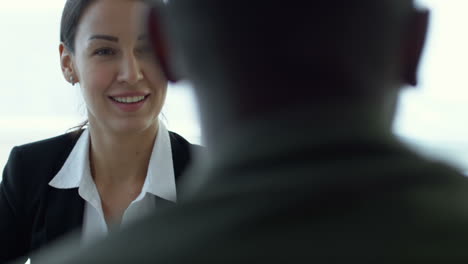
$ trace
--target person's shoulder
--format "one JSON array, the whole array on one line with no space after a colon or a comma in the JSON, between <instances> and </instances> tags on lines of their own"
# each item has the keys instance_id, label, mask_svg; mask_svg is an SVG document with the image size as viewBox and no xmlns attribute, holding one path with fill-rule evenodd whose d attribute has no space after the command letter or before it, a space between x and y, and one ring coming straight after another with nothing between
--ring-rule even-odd
<instances>
[{"instance_id":1,"label":"person's shoulder","mask_svg":"<svg viewBox=\"0 0 468 264\"><path fill-rule=\"evenodd\" d=\"M427 214L435 214L433 219L443 220L443 215L451 215L451 217L460 217L465 218L468 222L468 209L463 202L468 199L468 177L458 169L452 167L446 164L437 161L426 163L426 167L414 174L416 181L411 187L407 189L405 193L412 202L412 205L419 208L425 208ZM450 210L451 214L447 214ZM440 214L440 217L435 216Z\"/></svg>"},{"instance_id":2,"label":"person's shoulder","mask_svg":"<svg viewBox=\"0 0 468 264\"><path fill-rule=\"evenodd\" d=\"M3 172L2 183L3 191L10 191L10 193L22 201L27 201L28 206L33 206L37 200L38 196L42 194L49 182L60 169L68 157L81 133L81 131L77 131L46 139L14 147L11 152Z\"/></svg>"},{"instance_id":3,"label":"person's shoulder","mask_svg":"<svg viewBox=\"0 0 468 264\"><path fill-rule=\"evenodd\" d=\"M15 168L14 171L21 174L33 174L40 178L39 175L54 175L61 167L69 155L80 136L83 131L75 131L69 133L17 146L12 149L9 159L6 166L10 168Z\"/></svg>"},{"instance_id":4,"label":"person's shoulder","mask_svg":"<svg viewBox=\"0 0 468 264\"><path fill-rule=\"evenodd\" d=\"M28 143L15 147L16 150L22 153L27 153L44 152L49 153L52 151L57 150L66 149L70 147L73 147L83 131L82 130L78 131L74 131L53 137L37 141Z\"/></svg>"},{"instance_id":5,"label":"person's shoulder","mask_svg":"<svg viewBox=\"0 0 468 264\"><path fill-rule=\"evenodd\" d=\"M170 141L171 139L171 145L174 147L172 148L176 147L183 148L191 151L192 152L196 152L201 151L205 148L200 145L191 143L186 139L177 133L172 131L169 131Z\"/></svg>"},{"instance_id":6,"label":"person's shoulder","mask_svg":"<svg viewBox=\"0 0 468 264\"><path fill-rule=\"evenodd\" d=\"M184 173L187 168L192 162L194 158L202 153L204 148L202 146L190 143L184 138L180 135L174 132L169 131L170 142L171 144L172 156L174 167L174 171L176 179L180 179L180 175Z\"/></svg>"},{"instance_id":7,"label":"person's shoulder","mask_svg":"<svg viewBox=\"0 0 468 264\"><path fill-rule=\"evenodd\" d=\"M56 153L60 153L64 151L71 151L83 131L75 131L67 133L57 136L33 142L28 143L14 147L14 151L21 153L22 156L27 155L31 155L36 156L37 154L41 154L37 157L50 155Z\"/></svg>"}]
</instances>

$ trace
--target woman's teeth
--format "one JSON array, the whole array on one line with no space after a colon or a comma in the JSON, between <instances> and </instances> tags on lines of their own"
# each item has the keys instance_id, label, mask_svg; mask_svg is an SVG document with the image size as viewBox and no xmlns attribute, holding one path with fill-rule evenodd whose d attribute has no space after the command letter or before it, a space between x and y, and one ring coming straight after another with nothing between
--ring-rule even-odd
<instances>
[{"instance_id":1,"label":"woman's teeth","mask_svg":"<svg viewBox=\"0 0 468 264\"><path fill-rule=\"evenodd\" d=\"M145 98L145 96L135 96L131 97L111 97L113 100L122 103L136 103L144 100Z\"/></svg>"}]
</instances>

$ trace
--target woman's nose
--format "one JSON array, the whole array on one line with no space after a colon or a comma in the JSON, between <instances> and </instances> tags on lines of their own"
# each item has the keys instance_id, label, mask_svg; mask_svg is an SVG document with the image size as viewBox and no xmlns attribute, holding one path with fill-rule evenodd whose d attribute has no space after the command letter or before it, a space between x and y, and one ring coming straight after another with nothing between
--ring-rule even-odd
<instances>
[{"instance_id":1,"label":"woman's nose","mask_svg":"<svg viewBox=\"0 0 468 264\"><path fill-rule=\"evenodd\" d=\"M120 70L118 77L118 81L121 82L125 82L131 85L133 85L137 83L141 80L143 79L143 74L141 70L141 68L137 59L134 55L128 55L123 58L121 63Z\"/></svg>"}]
</instances>

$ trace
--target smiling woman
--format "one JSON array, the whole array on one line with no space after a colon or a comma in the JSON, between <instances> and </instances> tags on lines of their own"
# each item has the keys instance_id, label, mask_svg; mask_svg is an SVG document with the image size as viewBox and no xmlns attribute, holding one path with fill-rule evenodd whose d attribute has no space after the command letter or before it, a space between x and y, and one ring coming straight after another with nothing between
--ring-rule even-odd
<instances>
[{"instance_id":1,"label":"smiling woman","mask_svg":"<svg viewBox=\"0 0 468 264\"><path fill-rule=\"evenodd\" d=\"M73 84L76 82L80 84L87 107L89 120L92 126L91 132L99 130L99 135L107 135L108 131L115 135L127 130L132 133L136 130L157 129L157 119L165 99L167 88L167 82L152 54L145 32L144 17L147 9L143 1L107 1L103 0L91 4L91 8L87 8L86 4L93 1L80 1L68 2L69 8L73 14L64 14L62 22L61 44L60 48L62 69L65 78ZM74 11L83 9L87 10L82 17L78 17ZM142 95L143 100L131 103L126 102ZM77 28L69 27L76 21L81 21Z\"/></svg>"},{"instance_id":2,"label":"smiling woman","mask_svg":"<svg viewBox=\"0 0 468 264\"><path fill-rule=\"evenodd\" d=\"M148 7L143 0L67 0L62 16L59 52L61 71L66 81L78 88L83 96L89 122L87 126L63 135L13 148L5 168L0 188L0 262L28 256L31 251L36 250L74 229L78 229L82 235L83 243L87 243L166 205L177 202L177 183L199 146L191 144L179 135L168 130L165 123L159 119L166 97L168 83L149 47L145 24Z\"/></svg>"}]
</instances>

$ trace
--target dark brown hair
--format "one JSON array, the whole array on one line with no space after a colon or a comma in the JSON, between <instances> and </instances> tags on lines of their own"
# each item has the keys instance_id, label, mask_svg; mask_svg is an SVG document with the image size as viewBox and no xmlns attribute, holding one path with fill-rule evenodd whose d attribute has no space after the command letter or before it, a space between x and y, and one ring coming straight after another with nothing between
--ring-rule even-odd
<instances>
[{"instance_id":1,"label":"dark brown hair","mask_svg":"<svg viewBox=\"0 0 468 264\"><path fill-rule=\"evenodd\" d=\"M75 53L75 39L80 19L87 8L94 0L67 0L62 13L60 29L60 42L62 42L69 51L73 54ZM78 131L82 130L88 123L88 119L78 125L70 129Z\"/></svg>"},{"instance_id":2,"label":"dark brown hair","mask_svg":"<svg viewBox=\"0 0 468 264\"><path fill-rule=\"evenodd\" d=\"M62 13L60 31L60 41L63 42L70 52L74 53L75 47L74 43L77 30L80 20L85 11L95 0L66 0L66 2ZM152 4L160 3L161 1L151 0L153 1L147 1L141 0L151 5Z\"/></svg>"},{"instance_id":3,"label":"dark brown hair","mask_svg":"<svg viewBox=\"0 0 468 264\"><path fill-rule=\"evenodd\" d=\"M80 20L83 14L86 9L91 3L96 0L67 0L64 7L62 14L61 20L60 35L60 41L64 43L64 44L72 54L75 50L75 46L74 42Z\"/></svg>"}]
</instances>

